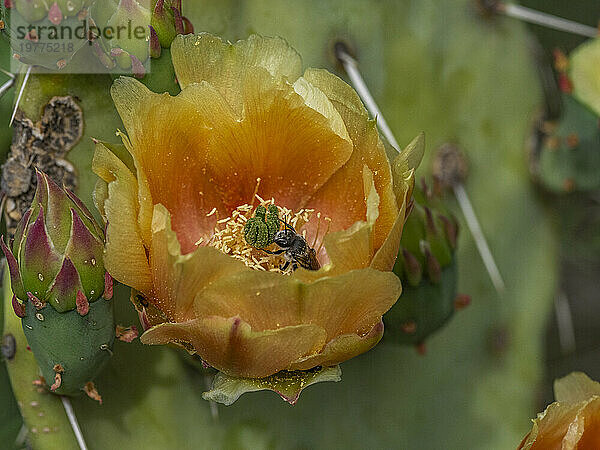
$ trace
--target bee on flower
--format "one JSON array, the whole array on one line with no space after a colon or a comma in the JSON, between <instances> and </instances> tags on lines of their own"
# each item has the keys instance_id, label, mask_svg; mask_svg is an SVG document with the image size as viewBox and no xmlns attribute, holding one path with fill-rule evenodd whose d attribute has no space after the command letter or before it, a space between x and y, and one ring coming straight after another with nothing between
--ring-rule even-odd
<instances>
[{"instance_id":1,"label":"bee on flower","mask_svg":"<svg viewBox=\"0 0 600 450\"><path fill-rule=\"evenodd\" d=\"M322 69L303 69L299 55L283 39L254 36L231 45L210 34L178 36L171 45L173 63L182 92L177 95L155 93L133 78L119 78L113 85L112 96L126 129L122 142L133 159L133 166L120 159L116 146L98 143L92 167L100 179L95 194L97 206L107 223L104 262L112 275L148 300L143 310L145 331L140 340L147 344L178 344L230 377L264 378L280 372L334 366L372 348L383 336L382 316L396 301L402 290L398 277L391 272L397 255L406 212L423 146L414 144L390 163L376 128L354 90L341 79ZM254 208L254 199L273 199Z\"/></svg>"}]
</instances>

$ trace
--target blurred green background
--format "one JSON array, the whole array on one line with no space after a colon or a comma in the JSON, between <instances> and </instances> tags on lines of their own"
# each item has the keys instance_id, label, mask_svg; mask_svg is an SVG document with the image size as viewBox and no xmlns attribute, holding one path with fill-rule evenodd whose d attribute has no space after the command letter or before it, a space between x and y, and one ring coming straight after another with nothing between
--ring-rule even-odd
<instances>
[{"instance_id":1,"label":"blurred green background","mask_svg":"<svg viewBox=\"0 0 600 450\"><path fill-rule=\"evenodd\" d=\"M447 141L461 145L471 167L465 184L508 289L500 296L494 289L463 221L458 252L459 292L471 295L473 305L457 314L450 324L427 341L427 353L422 357L413 348L400 346L386 340L370 352L342 365L342 382L317 385L306 390L293 409L269 391L245 395L234 406L213 408L199 396L210 381L189 367L170 349L118 343L113 361L96 383L105 400L101 407L84 397L73 402L90 448L335 448L494 449L515 448L530 427L530 419L552 400L551 381L573 370L582 370L600 380L600 359L597 353L598 305L600 254L598 194L562 196L546 193L531 181L527 144L535 117L546 105L538 73L551 62L551 50L557 46L567 51L581 42L579 38L501 17L483 18L471 0L303 0L200 0L184 3L184 12L200 31L210 31L233 41L254 32L283 36L302 54L305 66L325 67L346 79L331 50L339 39L354 49L365 79L402 146L421 131L426 131L427 154L417 176L429 177L436 148ZM572 2L529 0L523 4L592 25L600 18L600 4L591 0ZM554 317L554 298L561 290L571 304L576 342L575 352L563 354ZM4 420L0 422L0 442L12 442L21 425L8 385L0 371ZM124 289L119 289L118 323L136 323ZM8 122L11 95L0 102L1 119ZM11 134L0 132L1 151L7 151ZM447 205L463 220L454 198L446 196ZM114 129L97 138L114 140ZM9 50L0 42L4 66Z\"/></svg>"}]
</instances>

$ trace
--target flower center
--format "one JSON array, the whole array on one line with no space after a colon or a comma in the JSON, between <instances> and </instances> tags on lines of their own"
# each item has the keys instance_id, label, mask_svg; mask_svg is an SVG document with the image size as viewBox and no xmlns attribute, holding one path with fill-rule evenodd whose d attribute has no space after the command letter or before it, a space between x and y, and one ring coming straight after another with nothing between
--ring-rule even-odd
<instances>
[{"instance_id":1,"label":"flower center","mask_svg":"<svg viewBox=\"0 0 600 450\"><path fill-rule=\"evenodd\" d=\"M331 221L328 217L323 218L312 209L301 209L295 212L285 207L276 206L279 213L280 223L277 227L290 232L295 239L299 239L307 245L304 252L298 255L299 262L295 260L295 256L287 246L283 247L273 242L263 248L257 248L247 241L245 234L245 228L249 219L256 219L252 217L255 207L251 204L244 204L239 206L226 218L218 219L212 236L206 245L213 247L228 255L240 260L253 269L287 274L291 274L296 267L310 268L304 264L304 256L314 250L313 270L318 268L318 255L321 249L324 235L319 239L322 221L327 222L327 234ZM259 205L266 209L275 205L274 199L264 200L260 196L254 195ZM307 239L307 225L312 221L317 221L315 237L311 240ZM217 210L213 209L207 216L217 215ZM201 238L195 245L200 245L204 242Z\"/></svg>"}]
</instances>

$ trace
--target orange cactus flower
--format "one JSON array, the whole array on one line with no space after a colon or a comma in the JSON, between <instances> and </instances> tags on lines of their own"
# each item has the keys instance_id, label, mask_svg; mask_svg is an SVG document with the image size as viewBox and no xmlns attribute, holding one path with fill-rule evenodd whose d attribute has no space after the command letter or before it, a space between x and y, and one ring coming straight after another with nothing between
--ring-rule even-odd
<instances>
[{"instance_id":1,"label":"orange cactus flower","mask_svg":"<svg viewBox=\"0 0 600 450\"><path fill-rule=\"evenodd\" d=\"M99 142L92 166L100 178L95 194L96 204L107 222L106 267L115 278L138 292L133 297L147 329L140 339L146 344L179 344L228 376L262 378L283 370L302 370L335 365L372 348L383 334L382 315L394 304L401 292L401 284L391 270L396 257L407 204L412 194L414 169L423 153L421 136L390 165L374 122L368 116L356 93L343 81L325 70L307 69L302 75L302 59L283 39L254 36L231 45L209 34L178 36L171 46L174 67L182 90L177 96L154 93L132 77L116 80L111 92L128 134L122 139L129 154ZM315 250L320 270L281 270L281 255L270 255L244 242L243 225L258 204L276 204L282 216Z\"/></svg>"},{"instance_id":2,"label":"orange cactus flower","mask_svg":"<svg viewBox=\"0 0 600 450\"><path fill-rule=\"evenodd\" d=\"M534 420L532 429L523 440L518 448L520 450L554 450L596 449L600 448L600 383L593 381L584 374L579 372L575 372L563 378L555 381L554 389L556 401L548 406L545 411Z\"/></svg>"}]
</instances>

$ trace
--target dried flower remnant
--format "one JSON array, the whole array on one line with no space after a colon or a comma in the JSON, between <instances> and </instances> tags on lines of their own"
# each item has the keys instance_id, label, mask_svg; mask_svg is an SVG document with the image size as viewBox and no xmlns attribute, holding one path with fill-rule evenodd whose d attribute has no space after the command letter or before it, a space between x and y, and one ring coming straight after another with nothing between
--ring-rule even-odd
<instances>
[{"instance_id":1,"label":"dried flower remnant","mask_svg":"<svg viewBox=\"0 0 600 450\"><path fill-rule=\"evenodd\" d=\"M13 140L7 160L3 165L0 183L3 211L9 236L13 236L17 225L33 200L36 188L36 169L45 173L53 180L73 191L77 185L77 178L73 165L65 159L66 155L80 141L83 131L83 114L81 108L72 97L54 97L46 104L40 121L35 124L19 110L15 118Z\"/></svg>"}]
</instances>

